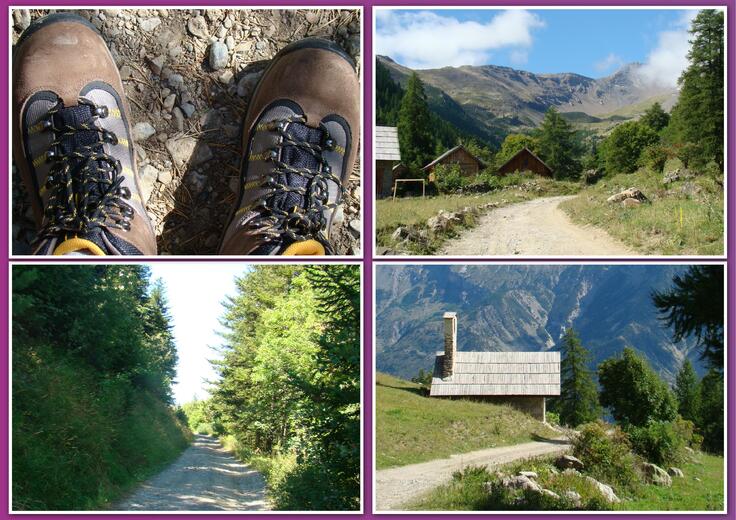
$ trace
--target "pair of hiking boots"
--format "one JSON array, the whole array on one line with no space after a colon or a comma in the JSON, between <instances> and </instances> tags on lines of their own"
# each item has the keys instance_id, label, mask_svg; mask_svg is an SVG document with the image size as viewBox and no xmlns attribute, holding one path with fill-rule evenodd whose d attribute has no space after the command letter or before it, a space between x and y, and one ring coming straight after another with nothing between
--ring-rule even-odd
<instances>
[{"instance_id":1,"label":"pair of hiking boots","mask_svg":"<svg viewBox=\"0 0 736 520\"><path fill-rule=\"evenodd\" d=\"M84 19L68 12L42 17L23 32L15 48L13 63L13 153L31 200L38 231L32 253L42 255L157 255L155 234L141 197L127 103L118 69L97 28ZM327 239L332 219L356 158L360 119L360 93L353 60L333 42L317 38L306 38L283 48L269 64L253 94L243 123L240 192L218 251L228 255L321 255L334 253Z\"/></svg>"}]
</instances>

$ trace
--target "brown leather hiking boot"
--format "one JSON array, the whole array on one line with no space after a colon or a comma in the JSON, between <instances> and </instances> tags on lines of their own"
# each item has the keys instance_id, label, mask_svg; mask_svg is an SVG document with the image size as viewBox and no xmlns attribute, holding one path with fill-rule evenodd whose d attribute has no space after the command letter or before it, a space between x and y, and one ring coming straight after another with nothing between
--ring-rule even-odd
<instances>
[{"instance_id":1,"label":"brown leather hiking boot","mask_svg":"<svg viewBox=\"0 0 736 520\"><path fill-rule=\"evenodd\" d=\"M332 254L328 234L333 216L356 159L360 127L360 90L353 60L333 42L317 38L307 38L291 44L280 51L263 74L251 99L243 125L241 174L241 188L231 220L223 236L219 253L230 255L317 255Z\"/></svg>"},{"instance_id":2,"label":"brown leather hiking boot","mask_svg":"<svg viewBox=\"0 0 736 520\"><path fill-rule=\"evenodd\" d=\"M14 156L31 200L39 233L33 246L34 254L156 255L155 235L141 198L136 172L136 161L128 118L129 112L117 66L97 30L86 20L71 13L58 13L37 20L22 34L14 51L13 64L13 117L12 124Z\"/></svg>"}]
</instances>

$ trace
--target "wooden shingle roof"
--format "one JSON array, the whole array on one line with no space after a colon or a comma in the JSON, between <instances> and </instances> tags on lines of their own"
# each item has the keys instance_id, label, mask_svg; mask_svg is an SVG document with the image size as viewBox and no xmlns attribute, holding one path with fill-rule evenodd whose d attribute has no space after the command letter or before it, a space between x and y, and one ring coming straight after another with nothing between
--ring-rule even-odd
<instances>
[{"instance_id":1,"label":"wooden shingle roof","mask_svg":"<svg viewBox=\"0 0 736 520\"><path fill-rule=\"evenodd\" d=\"M452 376L442 380L442 364L445 352L438 352L436 358L430 396L560 396L560 352L470 352L456 351L455 356L454 371Z\"/></svg>"},{"instance_id":2,"label":"wooden shingle roof","mask_svg":"<svg viewBox=\"0 0 736 520\"><path fill-rule=\"evenodd\" d=\"M400 151L398 138L397 127L376 126L375 129L375 137L374 160L401 161Z\"/></svg>"},{"instance_id":3,"label":"wooden shingle roof","mask_svg":"<svg viewBox=\"0 0 736 520\"><path fill-rule=\"evenodd\" d=\"M477 157L469 151L462 145L457 145L442 154L421 169L425 170L429 168L440 162L448 156L458 150L462 149L466 152L476 161L477 161L480 167L484 167L484 163Z\"/></svg>"}]
</instances>

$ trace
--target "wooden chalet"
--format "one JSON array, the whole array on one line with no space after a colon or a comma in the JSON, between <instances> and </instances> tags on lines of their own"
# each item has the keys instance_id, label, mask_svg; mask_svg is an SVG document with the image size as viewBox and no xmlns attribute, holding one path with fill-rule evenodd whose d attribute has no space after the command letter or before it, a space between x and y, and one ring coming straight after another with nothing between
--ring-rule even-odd
<instances>
[{"instance_id":1,"label":"wooden chalet","mask_svg":"<svg viewBox=\"0 0 736 520\"><path fill-rule=\"evenodd\" d=\"M535 154L525 147L512 157L498 169L498 175L504 175L516 172L530 171L538 175L546 177L552 177L553 173L551 168Z\"/></svg>"},{"instance_id":2,"label":"wooden chalet","mask_svg":"<svg viewBox=\"0 0 736 520\"><path fill-rule=\"evenodd\" d=\"M467 398L487 401L499 404L508 404L529 414L541 421L545 421L546 411L546 397L560 396L560 352L469 352L457 350L457 318L456 313L449 312L444 314L444 351L437 352L430 393L430 397L459 398Z\"/></svg>"},{"instance_id":3,"label":"wooden chalet","mask_svg":"<svg viewBox=\"0 0 736 520\"><path fill-rule=\"evenodd\" d=\"M466 177L476 176L485 166L483 162L471 153L462 145L458 145L444 153L421 169L427 173L430 182L435 181L434 170L438 164L448 165L453 164L458 164L461 170L461 174Z\"/></svg>"},{"instance_id":4,"label":"wooden chalet","mask_svg":"<svg viewBox=\"0 0 736 520\"><path fill-rule=\"evenodd\" d=\"M396 166L398 166L401 160L397 129L396 127L377 126L375 130L375 147L374 151L375 165L375 186L377 198L390 196L397 173L393 171Z\"/></svg>"}]
</instances>

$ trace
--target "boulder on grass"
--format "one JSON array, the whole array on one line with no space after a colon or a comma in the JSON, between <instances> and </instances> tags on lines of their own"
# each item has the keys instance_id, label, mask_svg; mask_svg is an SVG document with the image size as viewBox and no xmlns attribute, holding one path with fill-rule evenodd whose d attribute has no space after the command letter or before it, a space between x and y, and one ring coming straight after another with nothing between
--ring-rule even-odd
<instances>
[{"instance_id":1,"label":"boulder on grass","mask_svg":"<svg viewBox=\"0 0 736 520\"><path fill-rule=\"evenodd\" d=\"M515 476L502 478L500 482L503 487L509 489L518 489L539 492L542 490L541 486L529 478L525 476L521 475Z\"/></svg>"},{"instance_id":2,"label":"boulder on grass","mask_svg":"<svg viewBox=\"0 0 736 520\"><path fill-rule=\"evenodd\" d=\"M555 500L559 500L560 496L556 493L548 489L541 489L540 494L546 496Z\"/></svg>"},{"instance_id":3,"label":"boulder on grass","mask_svg":"<svg viewBox=\"0 0 736 520\"><path fill-rule=\"evenodd\" d=\"M617 497L613 490L611 486L604 484L589 476L586 476L585 479L589 482L594 485L604 498L604 499L610 503L620 503L621 500Z\"/></svg>"},{"instance_id":4,"label":"boulder on grass","mask_svg":"<svg viewBox=\"0 0 736 520\"><path fill-rule=\"evenodd\" d=\"M562 497L563 497L572 502L574 508L580 508L582 505L582 498L580 494L575 491L570 490L562 493Z\"/></svg>"},{"instance_id":5,"label":"boulder on grass","mask_svg":"<svg viewBox=\"0 0 736 520\"><path fill-rule=\"evenodd\" d=\"M676 467L670 467L668 470L668 474L673 477L675 477L684 478L684 474L682 470Z\"/></svg>"},{"instance_id":6,"label":"boulder on grass","mask_svg":"<svg viewBox=\"0 0 736 520\"><path fill-rule=\"evenodd\" d=\"M631 198L638 200L640 202L647 202L648 198L637 188L633 187L626 190L624 190L608 198L606 202L613 203L619 203Z\"/></svg>"},{"instance_id":7,"label":"boulder on grass","mask_svg":"<svg viewBox=\"0 0 736 520\"><path fill-rule=\"evenodd\" d=\"M408 230L404 227L399 227L392 233L391 238L394 242L398 242L405 238L409 236Z\"/></svg>"},{"instance_id":8,"label":"boulder on grass","mask_svg":"<svg viewBox=\"0 0 736 520\"><path fill-rule=\"evenodd\" d=\"M637 199L631 198L627 198L621 203L623 207L636 207L641 205L641 201Z\"/></svg>"},{"instance_id":9,"label":"boulder on grass","mask_svg":"<svg viewBox=\"0 0 736 520\"><path fill-rule=\"evenodd\" d=\"M582 461L572 455L564 454L559 457L554 461L554 465L558 468L562 470L569 469L580 470L584 469L584 465Z\"/></svg>"},{"instance_id":10,"label":"boulder on grass","mask_svg":"<svg viewBox=\"0 0 736 520\"><path fill-rule=\"evenodd\" d=\"M532 479L536 479L538 478L538 474L536 472L532 471L521 471L517 474Z\"/></svg>"},{"instance_id":11,"label":"boulder on grass","mask_svg":"<svg viewBox=\"0 0 736 520\"><path fill-rule=\"evenodd\" d=\"M654 464L648 463L644 463L642 467L646 481L655 485L669 487L672 485L672 478L664 469Z\"/></svg>"}]
</instances>

